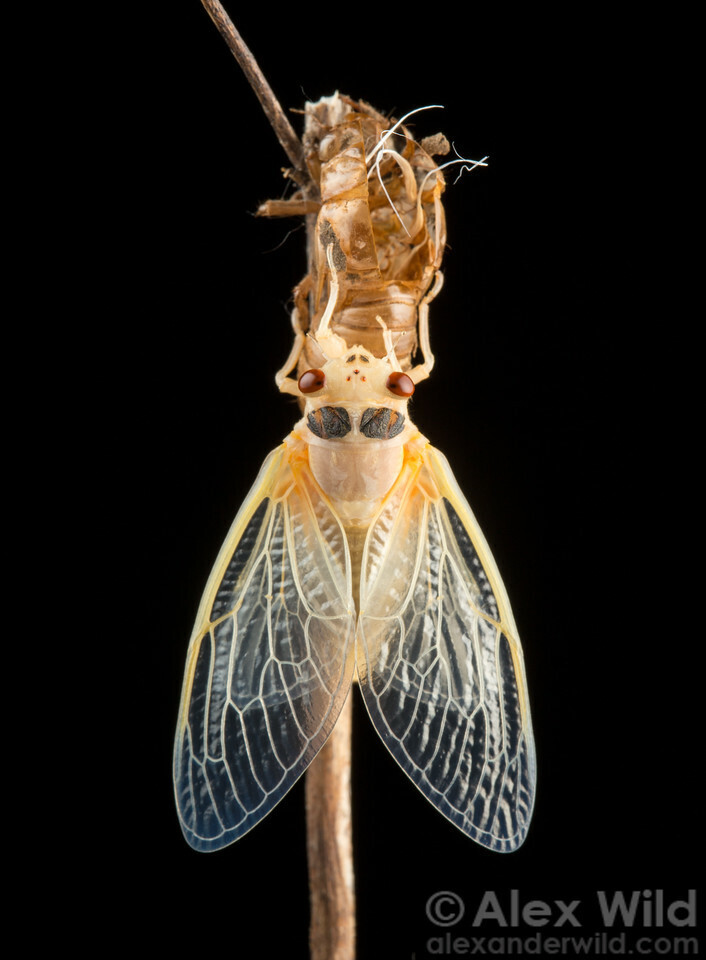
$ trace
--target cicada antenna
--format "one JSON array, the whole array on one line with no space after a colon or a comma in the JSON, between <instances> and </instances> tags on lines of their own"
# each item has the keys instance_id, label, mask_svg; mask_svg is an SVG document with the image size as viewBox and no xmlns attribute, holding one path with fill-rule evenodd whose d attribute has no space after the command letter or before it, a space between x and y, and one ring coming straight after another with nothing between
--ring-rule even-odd
<instances>
[{"instance_id":1,"label":"cicada antenna","mask_svg":"<svg viewBox=\"0 0 706 960\"><path fill-rule=\"evenodd\" d=\"M386 353L386 359L394 371L402 371L401 365L395 351L395 342L400 340L399 334L395 341L395 338L385 322L380 315L376 315L376 320L383 330L383 340Z\"/></svg>"}]
</instances>

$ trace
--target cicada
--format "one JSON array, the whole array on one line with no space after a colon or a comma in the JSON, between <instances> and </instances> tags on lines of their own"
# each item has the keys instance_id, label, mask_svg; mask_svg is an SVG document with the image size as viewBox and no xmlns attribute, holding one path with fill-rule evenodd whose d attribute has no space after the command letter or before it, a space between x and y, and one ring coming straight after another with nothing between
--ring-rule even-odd
<instances>
[{"instance_id":1,"label":"cicada","mask_svg":"<svg viewBox=\"0 0 706 960\"><path fill-rule=\"evenodd\" d=\"M428 304L438 288L445 233L440 196L444 186L441 168L404 127L391 124L369 107L336 95L306 109L309 120L304 142L309 177L292 200L265 205L265 215L304 214L310 221L310 269L295 293L294 346L277 380L280 390L298 397L303 415L284 442L268 456L223 545L203 595L188 653L174 756L175 791L181 826L188 842L201 852L218 849L242 837L278 803L312 762L330 734L356 680L374 727L393 757L432 804L467 835L493 851L513 851L523 842L532 815L535 781L535 757L523 656L508 597L493 556L446 460L415 427L408 408L416 387L433 367L428 328Z\"/></svg>"}]
</instances>

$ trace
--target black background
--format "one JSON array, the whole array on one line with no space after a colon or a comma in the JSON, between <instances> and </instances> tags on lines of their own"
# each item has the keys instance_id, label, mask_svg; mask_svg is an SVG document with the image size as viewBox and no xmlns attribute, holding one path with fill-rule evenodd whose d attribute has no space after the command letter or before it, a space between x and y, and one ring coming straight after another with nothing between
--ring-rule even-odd
<instances>
[{"instance_id":1,"label":"black background","mask_svg":"<svg viewBox=\"0 0 706 960\"><path fill-rule=\"evenodd\" d=\"M397 768L356 703L354 790L360 960L425 957L427 939L440 933L425 916L425 901L438 890L456 891L469 911L452 935L534 934L534 928L472 930L469 917L485 891L495 891L503 904L515 888L523 900L580 900L581 930L545 927L545 934L601 933L596 891L664 890L666 901L683 898L696 883L699 808L695 662L667 509L655 469L675 444L663 399L671 390L668 336L653 350L658 280L643 255L659 231L655 219L668 197L650 194L643 171L651 130L663 128L668 111L658 92L659 51L646 72L639 27L546 17L539 11L465 18L438 8L316 6L279 14L264 4L230 11L285 108L340 90L398 116L420 105L445 104L415 121L420 137L443 130L465 157L489 156L489 166L449 185L446 193L449 245L444 263L446 286L430 310L436 369L414 396L414 422L448 457L494 552L508 589L524 645L538 754L538 798L528 840L514 856L491 854L471 842L438 815ZM222 540L265 455L287 434L298 414L291 400L278 395L272 379L291 347L287 301L305 270L303 234L295 222L255 220L257 204L282 193L285 158L239 69L197 0L168 9L165 22L135 25L134 45L124 52L112 211L117 225L129 228L106 299L121 314L111 355L117 370L113 444L108 467L117 536L126 553L118 581L120 637L112 662L127 710L112 762L121 773L115 797L114 849L100 856L107 875L124 862L131 878L106 908L149 947L172 937L215 955L306 957L308 901L301 783L251 834L219 854L197 855L182 840L171 793L171 753L184 658L200 595Z\"/></svg>"}]
</instances>

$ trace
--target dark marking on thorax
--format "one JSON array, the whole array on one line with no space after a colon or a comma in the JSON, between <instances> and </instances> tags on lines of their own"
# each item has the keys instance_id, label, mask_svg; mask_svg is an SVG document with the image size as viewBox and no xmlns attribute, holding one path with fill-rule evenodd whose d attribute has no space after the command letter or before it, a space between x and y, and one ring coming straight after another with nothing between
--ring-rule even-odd
<instances>
[{"instance_id":1,"label":"dark marking on thorax","mask_svg":"<svg viewBox=\"0 0 706 960\"><path fill-rule=\"evenodd\" d=\"M404 415L390 408L368 408L362 414L359 427L361 433L365 436L372 439L391 439L400 434L404 428L405 420Z\"/></svg>"},{"instance_id":2,"label":"dark marking on thorax","mask_svg":"<svg viewBox=\"0 0 706 960\"><path fill-rule=\"evenodd\" d=\"M403 431L405 424L405 416L390 408L371 407L364 410L360 418L359 427L360 434L369 439L382 440L392 439ZM308 414L307 419L307 426L314 435L323 439L340 439L346 436L352 429L350 417L348 411L342 407L324 406Z\"/></svg>"},{"instance_id":3,"label":"dark marking on thorax","mask_svg":"<svg viewBox=\"0 0 706 960\"><path fill-rule=\"evenodd\" d=\"M350 432L351 428L350 420L347 410L341 407L326 406L309 413L307 420L307 426L317 437L325 439L340 439Z\"/></svg>"}]
</instances>

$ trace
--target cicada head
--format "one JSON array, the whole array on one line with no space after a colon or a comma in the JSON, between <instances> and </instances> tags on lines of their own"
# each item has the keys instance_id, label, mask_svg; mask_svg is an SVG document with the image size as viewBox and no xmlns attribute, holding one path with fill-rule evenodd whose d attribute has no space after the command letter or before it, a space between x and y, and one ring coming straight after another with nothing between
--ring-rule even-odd
<instances>
[{"instance_id":1,"label":"cicada head","mask_svg":"<svg viewBox=\"0 0 706 960\"><path fill-rule=\"evenodd\" d=\"M321 369L308 370L298 379L299 392L307 401L307 408L318 407L324 404L354 403L385 406L403 412L414 391L414 383L408 375L393 366L388 357L380 358L374 356L360 346L354 346L346 351L344 355L328 359Z\"/></svg>"}]
</instances>

